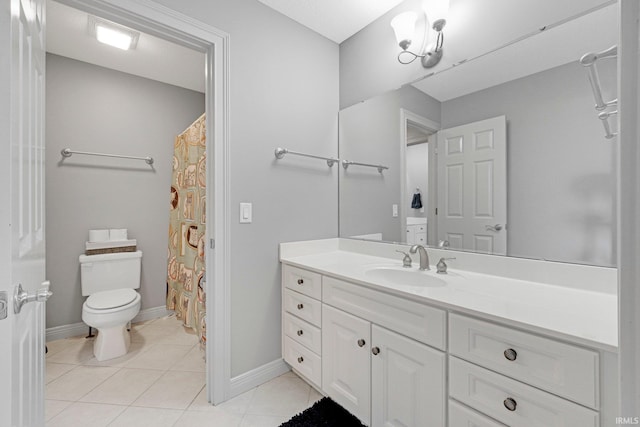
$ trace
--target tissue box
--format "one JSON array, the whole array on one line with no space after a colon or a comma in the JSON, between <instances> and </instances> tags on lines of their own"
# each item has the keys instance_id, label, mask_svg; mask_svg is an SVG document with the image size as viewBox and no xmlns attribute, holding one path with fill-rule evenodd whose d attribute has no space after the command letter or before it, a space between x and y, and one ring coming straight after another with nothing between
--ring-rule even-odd
<instances>
[{"instance_id":1,"label":"tissue box","mask_svg":"<svg viewBox=\"0 0 640 427\"><path fill-rule=\"evenodd\" d=\"M128 239L128 234L127 229L110 229L109 232L109 240L112 241L124 241Z\"/></svg>"},{"instance_id":2,"label":"tissue box","mask_svg":"<svg viewBox=\"0 0 640 427\"><path fill-rule=\"evenodd\" d=\"M110 239L110 231L107 229L91 229L93 230L89 230L89 242L102 242L109 241Z\"/></svg>"}]
</instances>

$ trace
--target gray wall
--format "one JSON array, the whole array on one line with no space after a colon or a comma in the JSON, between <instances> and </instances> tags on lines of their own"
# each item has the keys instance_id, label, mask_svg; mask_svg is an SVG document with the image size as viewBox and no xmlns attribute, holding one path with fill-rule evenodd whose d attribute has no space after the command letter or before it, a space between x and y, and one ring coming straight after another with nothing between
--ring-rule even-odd
<instances>
[{"instance_id":1,"label":"gray wall","mask_svg":"<svg viewBox=\"0 0 640 427\"><path fill-rule=\"evenodd\" d=\"M204 94L55 55L48 54L46 69L46 136L47 146L46 163L47 277L51 281L53 294L47 305L47 328L81 322L82 302L78 256L83 253L90 228L128 228L130 237L137 239L139 249L143 251L141 289L142 309L160 306L165 304L167 241L169 211L168 206L174 138L204 112ZM63 161L59 151L66 147L77 150L155 157L153 169L140 161L75 155Z\"/></svg>"},{"instance_id":2,"label":"gray wall","mask_svg":"<svg viewBox=\"0 0 640 427\"><path fill-rule=\"evenodd\" d=\"M616 194L615 143L604 138L604 130L595 110L593 96L583 67L577 61L562 66L442 103L442 127L446 128L505 114L507 119L508 197L508 255L601 265L615 265L616 230L615 211ZM598 66L605 100L616 98L616 61L601 61Z\"/></svg>"},{"instance_id":3,"label":"gray wall","mask_svg":"<svg viewBox=\"0 0 640 427\"><path fill-rule=\"evenodd\" d=\"M392 204L401 204L400 195L400 185L406 178L400 176L400 109L404 108L414 113L440 123L440 103L409 85L399 90L386 93L340 111L340 158L365 163L382 164L390 168L378 174L377 169L353 166L345 170L340 167L340 235L344 237L367 234L382 233L383 240L394 241L403 241L405 236L401 234L400 217L392 217ZM407 208L408 213L413 211Z\"/></svg>"},{"instance_id":4,"label":"gray wall","mask_svg":"<svg viewBox=\"0 0 640 427\"><path fill-rule=\"evenodd\" d=\"M406 0L399 5L345 41L340 46L340 105L341 109L383 93L415 80L431 72L445 69L457 62L477 56L549 24L562 20L604 3L609 0L558 1L554 0L482 0L450 0L449 12L444 32L444 55L440 63L434 69L425 70L418 60L409 65L401 65L396 58L400 50L389 22L395 15L408 10L418 11L422 9L423 0ZM417 52L422 41L415 40L410 49ZM434 41L433 34L428 42Z\"/></svg>"},{"instance_id":5,"label":"gray wall","mask_svg":"<svg viewBox=\"0 0 640 427\"><path fill-rule=\"evenodd\" d=\"M335 237L338 229L337 167L330 168L322 161L291 156L276 161L272 152L279 146L298 151L329 156L337 156L338 68L338 45L254 0L196 0L187 2L178 0L156 0L161 4L230 33L230 127L231 142L230 165L230 193L232 214L231 235L231 344L232 376L236 376L275 360L281 358L281 295L278 247L279 242ZM253 224L238 224L239 202L253 202Z\"/></svg>"}]
</instances>

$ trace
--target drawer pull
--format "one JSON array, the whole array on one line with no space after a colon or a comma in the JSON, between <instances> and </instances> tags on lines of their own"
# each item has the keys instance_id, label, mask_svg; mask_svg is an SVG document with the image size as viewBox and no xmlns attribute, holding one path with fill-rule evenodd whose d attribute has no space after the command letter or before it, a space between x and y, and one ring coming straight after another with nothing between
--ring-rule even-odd
<instances>
[{"instance_id":1,"label":"drawer pull","mask_svg":"<svg viewBox=\"0 0 640 427\"><path fill-rule=\"evenodd\" d=\"M380 353L380 349L377 347L373 347L371 351L372 351L373 355L378 355Z\"/></svg>"},{"instance_id":2,"label":"drawer pull","mask_svg":"<svg viewBox=\"0 0 640 427\"><path fill-rule=\"evenodd\" d=\"M297 358L298 363L302 363L304 360L305 359L301 356Z\"/></svg>"},{"instance_id":3,"label":"drawer pull","mask_svg":"<svg viewBox=\"0 0 640 427\"><path fill-rule=\"evenodd\" d=\"M504 351L504 356L507 360L511 361L515 361L517 357L517 352L513 349L510 348Z\"/></svg>"},{"instance_id":4,"label":"drawer pull","mask_svg":"<svg viewBox=\"0 0 640 427\"><path fill-rule=\"evenodd\" d=\"M297 306L298 311L299 310L302 310L304 307L305 306L301 303L300 302Z\"/></svg>"},{"instance_id":5,"label":"drawer pull","mask_svg":"<svg viewBox=\"0 0 640 427\"><path fill-rule=\"evenodd\" d=\"M504 400L503 403L506 409L510 411L515 411L517 406L517 402L512 398L508 398Z\"/></svg>"},{"instance_id":6,"label":"drawer pull","mask_svg":"<svg viewBox=\"0 0 640 427\"><path fill-rule=\"evenodd\" d=\"M304 282L304 280L302 279L298 279L297 282L298 285L302 285Z\"/></svg>"},{"instance_id":7,"label":"drawer pull","mask_svg":"<svg viewBox=\"0 0 640 427\"><path fill-rule=\"evenodd\" d=\"M363 347L366 343L364 339L359 339L357 342L357 343L359 347Z\"/></svg>"},{"instance_id":8,"label":"drawer pull","mask_svg":"<svg viewBox=\"0 0 640 427\"><path fill-rule=\"evenodd\" d=\"M303 334L303 330L298 330L297 333L298 336L302 336Z\"/></svg>"}]
</instances>

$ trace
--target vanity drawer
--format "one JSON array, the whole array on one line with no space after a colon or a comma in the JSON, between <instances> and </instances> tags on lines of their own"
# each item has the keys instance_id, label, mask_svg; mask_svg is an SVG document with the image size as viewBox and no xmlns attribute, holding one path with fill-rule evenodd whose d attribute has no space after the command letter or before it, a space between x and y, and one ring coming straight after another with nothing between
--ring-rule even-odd
<instances>
[{"instance_id":1,"label":"vanity drawer","mask_svg":"<svg viewBox=\"0 0 640 427\"><path fill-rule=\"evenodd\" d=\"M449 401L449 427L506 427L505 425L483 415L451 399Z\"/></svg>"},{"instance_id":2,"label":"vanity drawer","mask_svg":"<svg viewBox=\"0 0 640 427\"><path fill-rule=\"evenodd\" d=\"M288 313L284 313L283 324L285 334L295 341L303 345L319 355L321 354L321 330L318 328Z\"/></svg>"},{"instance_id":3,"label":"vanity drawer","mask_svg":"<svg viewBox=\"0 0 640 427\"><path fill-rule=\"evenodd\" d=\"M511 426L526 427L540 427L544 426L565 427L599 427L599 416L597 412L519 382L457 358L449 357L449 388L450 396L463 403L501 422ZM510 410L506 407L511 404Z\"/></svg>"},{"instance_id":4,"label":"vanity drawer","mask_svg":"<svg viewBox=\"0 0 640 427\"><path fill-rule=\"evenodd\" d=\"M294 341L287 336L284 339L284 360L295 370L312 382L319 388L321 388L321 382L322 374L321 367L322 365L321 358L310 350Z\"/></svg>"},{"instance_id":5,"label":"vanity drawer","mask_svg":"<svg viewBox=\"0 0 640 427\"><path fill-rule=\"evenodd\" d=\"M446 347L446 312L429 306L350 283L325 276L323 280L323 302L384 327L444 351Z\"/></svg>"},{"instance_id":6,"label":"vanity drawer","mask_svg":"<svg viewBox=\"0 0 640 427\"><path fill-rule=\"evenodd\" d=\"M296 291L316 299L321 299L321 284L322 277L320 274L284 264L283 267L282 277L283 275L283 282L285 287Z\"/></svg>"},{"instance_id":7,"label":"vanity drawer","mask_svg":"<svg viewBox=\"0 0 640 427\"><path fill-rule=\"evenodd\" d=\"M599 356L596 352L505 327L455 314L450 314L449 319L450 329L449 346L450 353L464 359L572 400L595 409L599 408Z\"/></svg>"},{"instance_id":8,"label":"vanity drawer","mask_svg":"<svg viewBox=\"0 0 640 427\"><path fill-rule=\"evenodd\" d=\"M321 327L321 302L296 292L286 289L284 291L284 309L288 312L318 327Z\"/></svg>"}]
</instances>

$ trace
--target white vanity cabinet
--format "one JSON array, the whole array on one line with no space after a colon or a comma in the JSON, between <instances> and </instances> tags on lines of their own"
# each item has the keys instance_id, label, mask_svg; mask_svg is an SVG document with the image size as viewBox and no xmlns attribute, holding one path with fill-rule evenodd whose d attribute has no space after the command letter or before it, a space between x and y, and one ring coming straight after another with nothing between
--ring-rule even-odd
<instances>
[{"instance_id":1,"label":"white vanity cabinet","mask_svg":"<svg viewBox=\"0 0 640 427\"><path fill-rule=\"evenodd\" d=\"M617 407L617 357L615 353L594 348L527 328L521 324L511 325L508 320L493 321L478 313L472 313L444 305L422 303L420 299L408 297L380 286L365 286L363 278L347 281L332 277L332 270L317 269L322 274L283 264L283 356L296 372L369 426L442 427L548 427L607 427L614 424Z\"/></svg>"}]
</instances>

